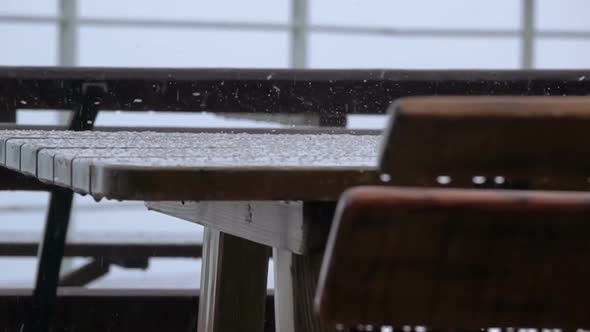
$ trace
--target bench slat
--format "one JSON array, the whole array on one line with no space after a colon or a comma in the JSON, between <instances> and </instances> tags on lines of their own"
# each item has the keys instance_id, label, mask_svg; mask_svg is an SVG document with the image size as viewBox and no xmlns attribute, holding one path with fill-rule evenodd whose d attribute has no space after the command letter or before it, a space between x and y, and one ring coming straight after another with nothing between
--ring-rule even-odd
<instances>
[{"instance_id":1,"label":"bench slat","mask_svg":"<svg viewBox=\"0 0 590 332\"><path fill-rule=\"evenodd\" d=\"M584 263L590 260L590 224L587 219L590 212L590 193L521 192L515 191L365 187L346 192L339 205L328 243L318 289L317 305L323 317L337 323L351 324L422 325L441 327L472 328L521 326L575 328L590 326L590 317L587 313L587 300L590 296L590 268Z\"/></svg>"}]
</instances>

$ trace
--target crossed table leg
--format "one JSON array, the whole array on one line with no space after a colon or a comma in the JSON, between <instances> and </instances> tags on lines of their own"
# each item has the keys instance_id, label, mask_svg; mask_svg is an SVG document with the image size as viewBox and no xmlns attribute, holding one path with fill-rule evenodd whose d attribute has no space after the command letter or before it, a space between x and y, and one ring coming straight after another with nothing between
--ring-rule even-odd
<instances>
[{"instance_id":1,"label":"crossed table leg","mask_svg":"<svg viewBox=\"0 0 590 332\"><path fill-rule=\"evenodd\" d=\"M335 330L319 321L313 311L313 299L326 236L328 232L335 204L329 203L277 202L273 201L231 202L210 201L206 202L147 202L147 208L204 225L206 229L204 237L204 247L202 268L199 321L199 332L238 330L263 331L268 262L271 246L273 255L275 272L275 310L276 330L281 332L310 331L330 331Z\"/></svg>"}]
</instances>

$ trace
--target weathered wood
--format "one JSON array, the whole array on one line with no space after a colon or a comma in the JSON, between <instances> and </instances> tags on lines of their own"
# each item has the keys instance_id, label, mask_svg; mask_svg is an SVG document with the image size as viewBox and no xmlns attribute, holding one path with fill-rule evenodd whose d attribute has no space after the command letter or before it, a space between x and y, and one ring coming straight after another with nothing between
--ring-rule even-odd
<instances>
[{"instance_id":1,"label":"weathered wood","mask_svg":"<svg viewBox=\"0 0 590 332\"><path fill-rule=\"evenodd\" d=\"M186 220L255 242L301 254L307 252L309 248L320 244L312 242L316 240L312 235L313 227L303 220L303 203L296 201L287 202L279 201L204 201L197 202L191 201L176 202L157 201L145 203L148 208L172 216Z\"/></svg>"},{"instance_id":2,"label":"weathered wood","mask_svg":"<svg viewBox=\"0 0 590 332\"><path fill-rule=\"evenodd\" d=\"M587 300L590 296L590 270L584 262L590 260L590 221L590 194L565 192L533 192L451 189L428 189L365 187L347 191L341 200L329 239L316 299L316 304L323 318L334 323L355 324L419 325L467 328L522 326L547 326L573 328L590 327L590 317L587 313Z\"/></svg>"},{"instance_id":3,"label":"weathered wood","mask_svg":"<svg viewBox=\"0 0 590 332\"><path fill-rule=\"evenodd\" d=\"M382 171L390 175L390 184L418 186L438 186L442 175L445 186L460 187L472 187L474 182L487 182L493 185L498 179L505 186L516 188L569 190L590 190L589 174L590 129L590 97L428 97L402 99L392 107L391 123L384 140L380 166Z\"/></svg>"},{"instance_id":4,"label":"weathered wood","mask_svg":"<svg viewBox=\"0 0 590 332\"><path fill-rule=\"evenodd\" d=\"M198 332L229 331L264 331L268 262L270 255L270 248L262 245L211 229L205 229L201 282L201 293L199 305L199 313Z\"/></svg>"},{"instance_id":5,"label":"weathered wood","mask_svg":"<svg viewBox=\"0 0 590 332\"><path fill-rule=\"evenodd\" d=\"M379 137L374 135L319 134L265 134L110 132L22 132L0 131L0 158L5 166L40 178L45 182L71 188L78 192L91 194L97 198L104 197L131 200L181 200L185 199L214 200L335 200L344 189L354 185L378 183L375 170Z\"/></svg>"},{"instance_id":6,"label":"weathered wood","mask_svg":"<svg viewBox=\"0 0 590 332\"><path fill-rule=\"evenodd\" d=\"M285 250L273 248L273 258L275 273L275 308L276 330L283 332L310 331L334 331L333 326L325 324L319 320L313 309L313 299L318 279L319 271L328 229L333 216L334 204L330 203L304 203L304 217L305 223L314 228L313 234L317 237L318 246L313 247L304 255L298 255Z\"/></svg>"}]
</instances>

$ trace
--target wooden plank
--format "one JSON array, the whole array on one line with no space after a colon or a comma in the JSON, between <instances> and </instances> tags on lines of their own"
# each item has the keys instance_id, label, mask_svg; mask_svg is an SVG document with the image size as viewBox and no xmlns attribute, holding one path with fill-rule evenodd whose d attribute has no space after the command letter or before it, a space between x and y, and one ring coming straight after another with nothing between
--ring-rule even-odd
<instances>
[{"instance_id":1,"label":"wooden plank","mask_svg":"<svg viewBox=\"0 0 590 332\"><path fill-rule=\"evenodd\" d=\"M259 244L210 229L206 229L204 237L204 246L201 281L201 289L198 332L229 331L264 331L266 293L268 266L270 248Z\"/></svg>"},{"instance_id":2,"label":"wooden plank","mask_svg":"<svg viewBox=\"0 0 590 332\"><path fill-rule=\"evenodd\" d=\"M475 178L477 182L486 181L493 186L496 178L505 187L537 189L578 190L590 190L589 174L590 129L590 98L586 97L428 97L404 99L392 107L392 119L384 141L382 157L380 163L382 171L390 175L390 184L418 186L438 186L442 175L446 186L461 187L473 187Z\"/></svg>"},{"instance_id":3,"label":"wooden plank","mask_svg":"<svg viewBox=\"0 0 590 332\"><path fill-rule=\"evenodd\" d=\"M112 199L143 200L182 200L187 199L210 200L267 200L271 199L284 200L335 201L346 188L360 185L380 183L373 167L359 167L358 169L342 167L302 168L251 168L238 166L221 168L210 168L203 166L192 168L188 167L172 167L176 163L181 163L185 160L166 160L167 165L140 167L137 163L150 163L154 160L141 160L115 160L95 161L92 166L81 165L82 170L88 169L91 176L91 194L98 199L105 197ZM73 189L83 193L88 188L78 185L74 180Z\"/></svg>"},{"instance_id":4,"label":"wooden plank","mask_svg":"<svg viewBox=\"0 0 590 332\"><path fill-rule=\"evenodd\" d=\"M354 185L376 183L375 165L379 137L374 135L276 134L245 134L201 133L168 134L158 133L80 133L63 132L66 137L39 139L33 134L28 138L15 138L9 133L0 133L8 137L5 142L5 166L42 177L44 181L72 188L78 192L89 193L98 198L105 197L117 199L152 200L178 200L187 199L228 200L252 199L295 200L299 199L318 200L335 200L342 190ZM122 148L152 148L157 151L126 151ZM59 154L52 154L51 150L61 148ZM62 132L53 131L48 135L60 135ZM50 159L59 155L57 163L55 158L52 166Z\"/></svg>"},{"instance_id":5,"label":"wooden plank","mask_svg":"<svg viewBox=\"0 0 590 332\"><path fill-rule=\"evenodd\" d=\"M299 202L255 201L203 201L197 202L193 201L177 202L155 201L146 203L147 208L172 216L200 224L204 226L255 242L301 254L305 253L310 247L314 246L312 234L313 227L303 221L303 204Z\"/></svg>"},{"instance_id":6,"label":"wooden plank","mask_svg":"<svg viewBox=\"0 0 590 332\"><path fill-rule=\"evenodd\" d=\"M275 308L276 330L288 332L305 331L313 332L318 331L336 331L334 325L326 324L319 319L314 311L313 300L318 280L320 267L324 249L326 232L332 219L335 204L327 203L305 203L305 217L306 223L317 226L313 234L322 240L321 245L310 248L304 255L298 255L283 249L273 248L273 260L275 272Z\"/></svg>"},{"instance_id":7,"label":"wooden plank","mask_svg":"<svg viewBox=\"0 0 590 332\"><path fill-rule=\"evenodd\" d=\"M590 208L590 194L586 193L440 189L425 189L367 187L354 189L343 195L329 239L320 277L316 303L323 318L329 321L346 325L366 324L415 325L461 328L536 326L569 328L590 326L590 318L587 314L587 300L590 295L590 270L583 262L590 260L590 224L587 219Z\"/></svg>"}]
</instances>

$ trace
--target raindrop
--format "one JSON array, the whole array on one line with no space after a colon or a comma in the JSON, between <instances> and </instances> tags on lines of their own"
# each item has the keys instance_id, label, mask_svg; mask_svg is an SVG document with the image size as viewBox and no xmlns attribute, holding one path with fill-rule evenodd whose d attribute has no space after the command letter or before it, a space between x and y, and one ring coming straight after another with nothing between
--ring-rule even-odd
<instances>
[{"instance_id":1,"label":"raindrop","mask_svg":"<svg viewBox=\"0 0 590 332\"><path fill-rule=\"evenodd\" d=\"M585 80L586 76L580 76L578 79L578 81L581 81Z\"/></svg>"},{"instance_id":2,"label":"raindrop","mask_svg":"<svg viewBox=\"0 0 590 332\"><path fill-rule=\"evenodd\" d=\"M27 105L27 101L23 100L20 100L20 103L24 105Z\"/></svg>"},{"instance_id":3,"label":"raindrop","mask_svg":"<svg viewBox=\"0 0 590 332\"><path fill-rule=\"evenodd\" d=\"M387 183L391 181L391 177L390 175L386 173L382 173L380 176L381 183L382 182Z\"/></svg>"},{"instance_id":4,"label":"raindrop","mask_svg":"<svg viewBox=\"0 0 590 332\"><path fill-rule=\"evenodd\" d=\"M437 176L436 180L438 184L445 185L451 183L451 178L450 176L442 175L441 176Z\"/></svg>"},{"instance_id":5,"label":"raindrop","mask_svg":"<svg viewBox=\"0 0 590 332\"><path fill-rule=\"evenodd\" d=\"M494 178L494 182L497 184L501 184L505 183L505 178L502 176L497 176Z\"/></svg>"},{"instance_id":6,"label":"raindrop","mask_svg":"<svg viewBox=\"0 0 590 332\"><path fill-rule=\"evenodd\" d=\"M141 103L143 100L141 98L137 98L132 101L135 103Z\"/></svg>"},{"instance_id":7,"label":"raindrop","mask_svg":"<svg viewBox=\"0 0 590 332\"><path fill-rule=\"evenodd\" d=\"M193 92L192 95L196 97L201 95L201 93L199 92Z\"/></svg>"},{"instance_id":8,"label":"raindrop","mask_svg":"<svg viewBox=\"0 0 590 332\"><path fill-rule=\"evenodd\" d=\"M475 176L472 178L472 182L475 184L484 184L486 182L486 178L483 176Z\"/></svg>"}]
</instances>

